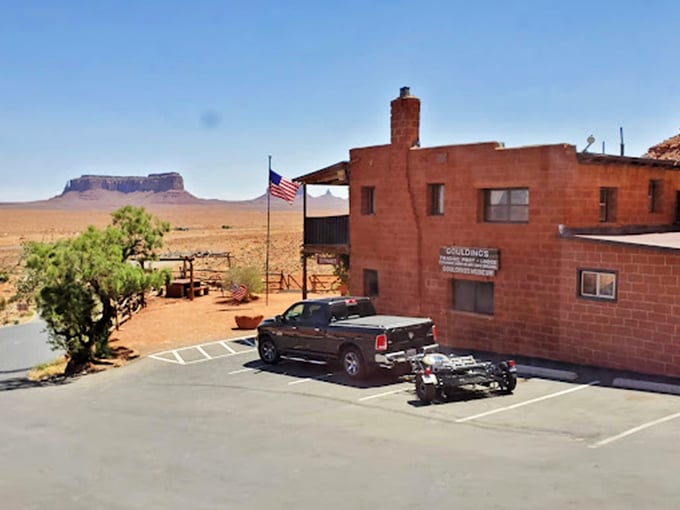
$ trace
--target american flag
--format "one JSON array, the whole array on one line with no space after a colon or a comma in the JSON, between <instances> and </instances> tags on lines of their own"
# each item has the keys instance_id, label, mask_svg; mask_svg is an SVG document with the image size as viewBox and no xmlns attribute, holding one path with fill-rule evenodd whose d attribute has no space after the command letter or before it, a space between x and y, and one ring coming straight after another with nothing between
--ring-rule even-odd
<instances>
[{"instance_id":1,"label":"american flag","mask_svg":"<svg viewBox=\"0 0 680 510\"><path fill-rule=\"evenodd\" d=\"M234 301L240 302L245 298L248 293L248 289L246 285L241 284L237 286L233 285L230 289L231 297Z\"/></svg>"},{"instance_id":2,"label":"american flag","mask_svg":"<svg viewBox=\"0 0 680 510\"><path fill-rule=\"evenodd\" d=\"M292 204L294 202L298 189L300 185L283 177L272 170L269 170L270 190L271 195L287 201Z\"/></svg>"}]
</instances>

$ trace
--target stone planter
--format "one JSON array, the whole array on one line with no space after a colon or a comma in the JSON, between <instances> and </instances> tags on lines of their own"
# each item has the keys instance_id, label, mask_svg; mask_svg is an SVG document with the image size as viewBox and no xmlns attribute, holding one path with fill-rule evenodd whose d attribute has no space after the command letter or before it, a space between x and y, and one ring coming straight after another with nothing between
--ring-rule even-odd
<instances>
[{"instance_id":1,"label":"stone planter","mask_svg":"<svg viewBox=\"0 0 680 510\"><path fill-rule=\"evenodd\" d=\"M235 316L235 321L237 325L238 329L256 329L264 317L262 315L252 316L240 316Z\"/></svg>"}]
</instances>

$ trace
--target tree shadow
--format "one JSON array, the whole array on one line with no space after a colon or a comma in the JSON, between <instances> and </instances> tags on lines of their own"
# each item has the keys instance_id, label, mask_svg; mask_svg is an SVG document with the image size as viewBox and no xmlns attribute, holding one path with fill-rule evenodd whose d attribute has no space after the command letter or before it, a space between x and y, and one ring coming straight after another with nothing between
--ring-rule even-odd
<instances>
[{"instance_id":1,"label":"tree shadow","mask_svg":"<svg viewBox=\"0 0 680 510\"><path fill-rule=\"evenodd\" d=\"M67 378L62 376L43 381L31 381L25 376L21 377L17 377L4 379L0 379L0 392L46 387L61 386L70 383L73 378Z\"/></svg>"}]
</instances>

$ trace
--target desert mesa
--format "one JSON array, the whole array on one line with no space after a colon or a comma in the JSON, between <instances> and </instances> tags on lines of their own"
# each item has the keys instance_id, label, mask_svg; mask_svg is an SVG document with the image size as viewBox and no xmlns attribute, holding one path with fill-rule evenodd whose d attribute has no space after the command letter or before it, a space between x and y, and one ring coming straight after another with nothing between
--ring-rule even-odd
<instances>
[{"instance_id":1,"label":"desert mesa","mask_svg":"<svg viewBox=\"0 0 680 510\"><path fill-rule=\"evenodd\" d=\"M14 285L21 270L20 259L23 244L28 241L49 242L78 235L90 224L101 229L111 222L111 212L126 205L140 206L171 224L171 230L164 237L163 253L204 253L195 269L199 275L202 269L213 274L226 271L230 262L232 266L252 266L265 268L267 232L267 193L252 199L232 201L199 198L185 190L182 176L175 172L138 177L125 177L85 175L68 181L62 193L46 200L30 202L0 203L0 270L9 274L9 280L0 284L0 298L8 302L15 293ZM301 253L303 225L302 187L293 204L271 197L269 201L270 242L269 249L269 271L300 276L302 268ZM328 192L319 196L307 196L307 216L317 216L348 214L348 200ZM16 311L7 305L0 315L0 324L7 324ZM323 273L333 271L329 266L318 266L313 270ZM229 259L219 256L212 257L211 253L230 255Z\"/></svg>"}]
</instances>

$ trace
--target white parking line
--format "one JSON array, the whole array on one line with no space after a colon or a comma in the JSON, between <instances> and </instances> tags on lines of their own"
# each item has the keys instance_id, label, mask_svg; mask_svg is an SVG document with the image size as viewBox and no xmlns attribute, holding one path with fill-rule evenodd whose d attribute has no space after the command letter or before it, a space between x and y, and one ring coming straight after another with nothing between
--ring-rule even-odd
<instances>
[{"instance_id":1,"label":"white parking line","mask_svg":"<svg viewBox=\"0 0 680 510\"><path fill-rule=\"evenodd\" d=\"M233 375L247 372L254 371L265 365L262 364L251 367L249 367L228 372L228 375Z\"/></svg>"},{"instance_id":2,"label":"white parking line","mask_svg":"<svg viewBox=\"0 0 680 510\"><path fill-rule=\"evenodd\" d=\"M206 361L229 357L240 355L242 354L254 352L254 349L249 349L247 350L239 351L234 354L230 353L211 357L210 359L206 358L195 360L185 361L181 364L188 365L205 362Z\"/></svg>"},{"instance_id":3,"label":"white parking line","mask_svg":"<svg viewBox=\"0 0 680 510\"><path fill-rule=\"evenodd\" d=\"M234 354L236 353L236 350L235 350L224 341L219 341L220 345L221 345L227 350L231 353Z\"/></svg>"},{"instance_id":4,"label":"white parking line","mask_svg":"<svg viewBox=\"0 0 680 510\"><path fill-rule=\"evenodd\" d=\"M593 382L581 385L533 399L508 406L503 407L481 413L456 420L457 423L462 423L502 412L510 410L560 396L587 388L594 385L599 384L599 381L593 381Z\"/></svg>"},{"instance_id":5,"label":"white parking line","mask_svg":"<svg viewBox=\"0 0 680 510\"><path fill-rule=\"evenodd\" d=\"M677 418L680 417L680 412L674 414L649 422L627 430L619 434L602 440L592 445L589 445L589 448L597 448L601 447L628 436L646 429Z\"/></svg>"},{"instance_id":6,"label":"white parking line","mask_svg":"<svg viewBox=\"0 0 680 510\"><path fill-rule=\"evenodd\" d=\"M365 401L369 400L399 393L406 391L410 389L410 387L406 388L403 388L391 391L367 396L359 398L358 401Z\"/></svg>"},{"instance_id":7,"label":"white parking line","mask_svg":"<svg viewBox=\"0 0 680 510\"><path fill-rule=\"evenodd\" d=\"M195 347L206 359L214 359L199 345Z\"/></svg>"},{"instance_id":8,"label":"white parking line","mask_svg":"<svg viewBox=\"0 0 680 510\"><path fill-rule=\"evenodd\" d=\"M178 363L183 364L185 364L185 361L181 357L178 352L177 350L173 350L172 353L176 359Z\"/></svg>"},{"instance_id":9,"label":"white parking line","mask_svg":"<svg viewBox=\"0 0 680 510\"><path fill-rule=\"evenodd\" d=\"M183 365L187 365L206 361L249 352L253 352L255 344L250 337L242 337L226 340L222 340L194 345L151 354L147 356L156 360L171 363L177 363ZM223 355L210 355L204 348L204 346L209 346L219 344L227 350L229 354ZM203 357L202 359L187 361L183 359L180 353L183 351L189 352L193 349L198 350ZM227 344L231 341L240 341L251 347L251 349L247 349L239 352ZM174 360L164 357L171 354L176 359Z\"/></svg>"},{"instance_id":10,"label":"white parking line","mask_svg":"<svg viewBox=\"0 0 680 510\"><path fill-rule=\"evenodd\" d=\"M333 374L334 373L330 372L329 373L313 378L306 378L289 382L288 385L295 385L322 379L327 378L333 375Z\"/></svg>"}]
</instances>

